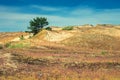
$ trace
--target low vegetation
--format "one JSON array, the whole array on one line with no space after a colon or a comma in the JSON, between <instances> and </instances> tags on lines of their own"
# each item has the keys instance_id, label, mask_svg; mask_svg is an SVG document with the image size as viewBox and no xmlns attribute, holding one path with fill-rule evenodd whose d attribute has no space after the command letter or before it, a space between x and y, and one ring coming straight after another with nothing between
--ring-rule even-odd
<instances>
[{"instance_id":1,"label":"low vegetation","mask_svg":"<svg viewBox=\"0 0 120 80\"><path fill-rule=\"evenodd\" d=\"M9 42L5 44L5 47L8 48L26 48L30 47L30 43L13 43Z\"/></svg>"},{"instance_id":2,"label":"low vegetation","mask_svg":"<svg viewBox=\"0 0 120 80\"><path fill-rule=\"evenodd\" d=\"M97 24L96 27L100 27L98 26L105 27L114 27L114 25L110 24Z\"/></svg>"},{"instance_id":3,"label":"low vegetation","mask_svg":"<svg viewBox=\"0 0 120 80\"><path fill-rule=\"evenodd\" d=\"M1 43L0 45L0 49L3 49L3 45Z\"/></svg>"},{"instance_id":4,"label":"low vegetation","mask_svg":"<svg viewBox=\"0 0 120 80\"><path fill-rule=\"evenodd\" d=\"M68 27L63 27L62 30L73 30L73 26L66 26Z\"/></svg>"}]
</instances>

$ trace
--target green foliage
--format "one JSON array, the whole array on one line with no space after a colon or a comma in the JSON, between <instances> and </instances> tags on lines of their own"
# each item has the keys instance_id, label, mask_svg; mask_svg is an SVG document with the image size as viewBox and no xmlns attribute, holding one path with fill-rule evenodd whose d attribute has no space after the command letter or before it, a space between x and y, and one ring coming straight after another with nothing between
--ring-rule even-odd
<instances>
[{"instance_id":1,"label":"green foliage","mask_svg":"<svg viewBox=\"0 0 120 80\"><path fill-rule=\"evenodd\" d=\"M32 18L34 19L30 21L30 27L27 28L31 30L32 31L28 31L34 34L35 35L40 31L41 31L43 27L49 24L47 20L47 18L43 17L35 17L37 18Z\"/></svg>"},{"instance_id":2,"label":"green foliage","mask_svg":"<svg viewBox=\"0 0 120 80\"><path fill-rule=\"evenodd\" d=\"M25 39L23 35L22 34L19 38L21 39L19 40L24 40Z\"/></svg>"},{"instance_id":3,"label":"green foliage","mask_svg":"<svg viewBox=\"0 0 120 80\"><path fill-rule=\"evenodd\" d=\"M50 27L48 27L44 29L51 31L52 31L52 28Z\"/></svg>"},{"instance_id":4,"label":"green foliage","mask_svg":"<svg viewBox=\"0 0 120 80\"><path fill-rule=\"evenodd\" d=\"M73 30L73 26L66 26L68 27L63 27L62 30Z\"/></svg>"}]
</instances>

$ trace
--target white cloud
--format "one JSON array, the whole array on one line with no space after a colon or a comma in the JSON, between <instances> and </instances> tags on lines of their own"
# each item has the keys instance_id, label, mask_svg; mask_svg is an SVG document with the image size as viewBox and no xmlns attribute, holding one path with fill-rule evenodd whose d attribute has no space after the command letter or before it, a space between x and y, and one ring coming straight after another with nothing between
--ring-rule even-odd
<instances>
[{"instance_id":1,"label":"white cloud","mask_svg":"<svg viewBox=\"0 0 120 80\"><path fill-rule=\"evenodd\" d=\"M51 7L47 6L43 6L35 5L31 5L32 8L34 8L46 11L58 11L62 9L59 8Z\"/></svg>"}]
</instances>

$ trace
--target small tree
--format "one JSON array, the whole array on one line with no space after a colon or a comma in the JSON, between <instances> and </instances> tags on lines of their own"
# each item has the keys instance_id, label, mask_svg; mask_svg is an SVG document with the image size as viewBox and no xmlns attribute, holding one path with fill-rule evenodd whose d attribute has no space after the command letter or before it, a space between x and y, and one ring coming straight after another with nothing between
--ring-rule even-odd
<instances>
[{"instance_id":1,"label":"small tree","mask_svg":"<svg viewBox=\"0 0 120 80\"><path fill-rule=\"evenodd\" d=\"M35 35L40 31L41 31L43 27L49 24L47 20L47 18L43 17L35 17L37 18L32 18L34 19L30 21L30 27L27 28L31 30L30 32L34 34Z\"/></svg>"},{"instance_id":2,"label":"small tree","mask_svg":"<svg viewBox=\"0 0 120 80\"><path fill-rule=\"evenodd\" d=\"M52 31L52 28L51 27L47 27L44 29L51 31Z\"/></svg>"}]
</instances>

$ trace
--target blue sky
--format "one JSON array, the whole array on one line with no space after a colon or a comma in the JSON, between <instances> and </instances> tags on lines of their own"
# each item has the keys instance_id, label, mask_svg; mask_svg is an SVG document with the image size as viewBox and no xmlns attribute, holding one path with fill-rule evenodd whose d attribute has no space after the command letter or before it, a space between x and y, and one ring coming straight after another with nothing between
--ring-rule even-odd
<instances>
[{"instance_id":1,"label":"blue sky","mask_svg":"<svg viewBox=\"0 0 120 80\"><path fill-rule=\"evenodd\" d=\"M120 4L119 6L120 0L0 0L0 32L9 31L23 31L27 29L27 26L29 26L29 22L32 18L37 17L47 17L50 24L49 26L60 26L75 25L92 24L120 24Z\"/></svg>"}]
</instances>

